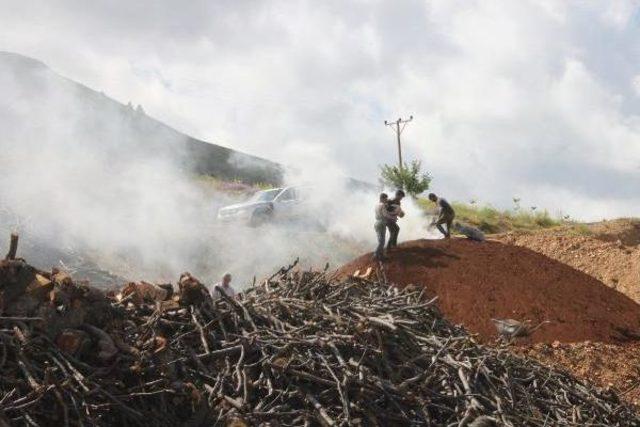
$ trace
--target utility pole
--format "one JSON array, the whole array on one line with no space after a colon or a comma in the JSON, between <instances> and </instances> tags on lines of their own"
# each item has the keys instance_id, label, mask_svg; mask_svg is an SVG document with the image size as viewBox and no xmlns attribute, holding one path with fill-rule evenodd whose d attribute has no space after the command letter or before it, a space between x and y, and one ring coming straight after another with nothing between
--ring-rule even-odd
<instances>
[{"instance_id":1,"label":"utility pole","mask_svg":"<svg viewBox=\"0 0 640 427\"><path fill-rule=\"evenodd\" d=\"M402 170L403 166L402 158L401 141L401 134L406 126L406 124L413 120L412 114L408 119L403 119L399 118L395 121L391 122L386 121L384 122L386 126L390 126L396 134L397 138L398 153L399 165L399 169Z\"/></svg>"}]
</instances>

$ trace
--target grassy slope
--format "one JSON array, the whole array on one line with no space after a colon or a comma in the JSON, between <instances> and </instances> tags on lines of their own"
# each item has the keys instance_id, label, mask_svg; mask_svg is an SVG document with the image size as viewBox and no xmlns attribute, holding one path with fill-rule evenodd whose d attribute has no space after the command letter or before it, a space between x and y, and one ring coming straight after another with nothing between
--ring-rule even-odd
<instances>
[{"instance_id":1,"label":"grassy slope","mask_svg":"<svg viewBox=\"0 0 640 427\"><path fill-rule=\"evenodd\" d=\"M489 234L504 233L512 231L534 231L562 226L562 231L569 234L580 235L592 235L591 227L585 224L552 217L546 210L540 211L533 211L525 209L513 210L500 210L489 205L468 204L457 202L452 203L456 213L456 220L462 223L474 226ZM213 192L220 192L232 195L249 194L262 189L271 188L271 185L262 183L254 184L247 184L237 181L231 181L204 175L194 176L194 181L206 191ZM433 212L435 206L427 199L419 198L417 201L419 206L427 212Z\"/></svg>"},{"instance_id":2,"label":"grassy slope","mask_svg":"<svg viewBox=\"0 0 640 427\"><path fill-rule=\"evenodd\" d=\"M453 202L453 207L456 212L456 219L462 223L474 226L489 234L500 233L517 230L528 231L554 227L573 223L552 217L547 211L534 212L525 210L500 210L488 205L473 205L456 202ZM426 210L431 212L435 206L429 201L425 199L419 199L418 204Z\"/></svg>"},{"instance_id":3,"label":"grassy slope","mask_svg":"<svg viewBox=\"0 0 640 427\"><path fill-rule=\"evenodd\" d=\"M459 203L452 203L456 213L456 220L462 223L474 226L489 234L508 234L512 232L531 234L550 234L554 236L576 236L591 237L605 241L617 242L629 246L635 246L640 245L640 218L622 218L605 220L589 223L580 222L551 216L547 211L515 210L500 210L488 205L483 205ZM434 204L425 199L418 199L418 204L427 212L431 214L434 210Z\"/></svg>"},{"instance_id":4,"label":"grassy slope","mask_svg":"<svg viewBox=\"0 0 640 427\"><path fill-rule=\"evenodd\" d=\"M463 223L477 227L486 233L493 234L517 230L522 231L531 231L563 225L569 225L581 234L579 229L581 225L570 221L565 221L551 217L547 211L534 212L523 210L500 210L488 205L473 205L456 202L452 205L456 212L456 219ZM194 176L194 181L206 191L222 192L228 194L248 194L263 189L273 187L267 184L256 184L250 185L237 181L230 181L204 175ZM418 199L418 205L428 212L434 211L434 206L428 199Z\"/></svg>"}]
</instances>

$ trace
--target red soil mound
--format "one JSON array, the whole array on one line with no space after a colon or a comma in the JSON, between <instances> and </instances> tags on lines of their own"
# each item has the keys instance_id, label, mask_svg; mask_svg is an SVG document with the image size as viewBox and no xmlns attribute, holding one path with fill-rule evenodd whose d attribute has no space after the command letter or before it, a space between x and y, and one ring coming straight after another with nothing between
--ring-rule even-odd
<instances>
[{"instance_id":1,"label":"red soil mound","mask_svg":"<svg viewBox=\"0 0 640 427\"><path fill-rule=\"evenodd\" d=\"M544 325L521 343L546 342L576 342L581 341L618 342L636 338L640 328L640 305L588 275L526 248L495 242L476 243L465 239L446 240L421 240L405 242L389 254L389 261L384 263L385 273L390 281L400 286L412 284L425 286L428 294L439 296L440 309L452 321L462 324L472 333L478 333L482 339L493 339L497 334L491 318L511 318L519 320L531 320L533 324L547 320L552 323ZM340 268L336 274L340 276L352 275L356 270L364 271L369 267L378 268L378 264L372 261L372 254L367 254Z\"/></svg>"}]
</instances>

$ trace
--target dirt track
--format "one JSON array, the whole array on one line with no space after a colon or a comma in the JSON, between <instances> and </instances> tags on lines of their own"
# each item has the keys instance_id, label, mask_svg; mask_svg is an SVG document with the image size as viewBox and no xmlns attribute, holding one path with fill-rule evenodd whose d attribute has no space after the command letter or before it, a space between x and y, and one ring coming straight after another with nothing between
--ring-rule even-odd
<instances>
[{"instance_id":1,"label":"dirt track","mask_svg":"<svg viewBox=\"0 0 640 427\"><path fill-rule=\"evenodd\" d=\"M448 318L465 326L469 331L477 333L484 339L495 338L495 329L490 318L512 318L520 320L530 319L534 324L546 320L552 321L521 343L546 342L576 342L588 340L603 342L622 342L640 331L640 305L588 275L526 248L495 242L476 243L462 239L447 240L422 240L405 242L389 254L390 260L384 264L388 279L400 285L417 284L425 286L429 293L439 297L439 306ZM363 271L370 266L377 267L371 258L371 254L367 254L340 268L337 274L348 275L357 270Z\"/></svg>"}]
</instances>

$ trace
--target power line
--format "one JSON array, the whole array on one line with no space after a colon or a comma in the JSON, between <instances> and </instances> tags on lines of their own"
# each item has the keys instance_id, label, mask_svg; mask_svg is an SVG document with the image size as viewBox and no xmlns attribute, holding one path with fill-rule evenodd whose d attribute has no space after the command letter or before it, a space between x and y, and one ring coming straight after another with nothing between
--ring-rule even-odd
<instances>
[{"instance_id":1,"label":"power line","mask_svg":"<svg viewBox=\"0 0 640 427\"><path fill-rule=\"evenodd\" d=\"M395 121L391 122L386 121L384 122L386 126L390 126L396 134L397 140L399 167L400 171L403 167L402 155L401 144L401 135L407 124L413 120L412 114L408 119L403 119L399 118Z\"/></svg>"}]
</instances>

